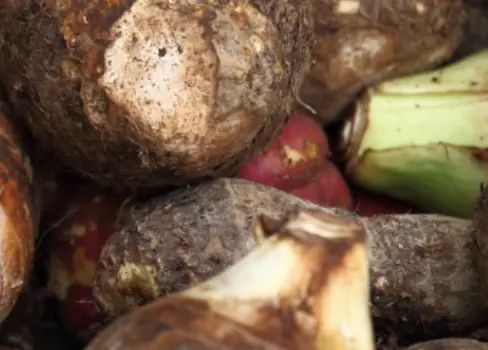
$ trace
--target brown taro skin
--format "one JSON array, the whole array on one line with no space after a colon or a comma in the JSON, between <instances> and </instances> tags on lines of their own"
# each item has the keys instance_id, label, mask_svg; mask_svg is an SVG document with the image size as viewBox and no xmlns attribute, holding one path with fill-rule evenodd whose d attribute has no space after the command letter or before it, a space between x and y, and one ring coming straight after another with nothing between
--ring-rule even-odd
<instances>
[{"instance_id":1,"label":"brown taro skin","mask_svg":"<svg viewBox=\"0 0 488 350\"><path fill-rule=\"evenodd\" d=\"M324 124L337 120L345 106L354 99L359 91L366 86L385 79L426 70L447 60L461 41L465 14L462 0L312 0L315 17L315 40L312 52L313 60L312 67L301 89L300 99L315 111L317 120Z\"/></svg>"},{"instance_id":2,"label":"brown taro skin","mask_svg":"<svg viewBox=\"0 0 488 350\"><path fill-rule=\"evenodd\" d=\"M261 214L272 220L282 220L288 214L302 207L321 208L311 203L273 188L257 184L246 180L222 178L193 187L180 189L163 196L133 205L121 222L120 227L108 240L102 252L94 281L94 295L102 311L106 313L109 319L117 317L160 296L186 289L214 276L235 263L257 245L256 237L252 234L255 216Z\"/></svg>"},{"instance_id":3,"label":"brown taro skin","mask_svg":"<svg viewBox=\"0 0 488 350\"><path fill-rule=\"evenodd\" d=\"M39 217L40 204L38 188L31 161L26 149L27 145L21 137L20 130L9 120L10 114L4 105L0 103L0 324L7 317L15 304L23 288L27 285L34 254L34 245Z\"/></svg>"},{"instance_id":4,"label":"brown taro skin","mask_svg":"<svg viewBox=\"0 0 488 350\"><path fill-rule=\"evenodd\" d=\"M133 206L117 231L109 238L101 255L94 282L94 296L102 310L112 319L161 296L186 289L217 274L237 261L258 244L253 234L253 226L258 215L280 221L296 210L316 210L357 220L366 226L370 255L370 273L373 315L378 322L384 322L402 337L405 333L451 334L478 326L487 313L480 292L480 279L473 260L474 242L470 221L432 214L379 215L372 218L365 218L341 209L320 206L274 188L240 179L224 178L181 189Z\"/></svg>"},{"instance_id":5,"label":"brown taro skin","mask_svg":"<svg viewBox=\"0 0 488 350\"><path fill-rule=\"evenodd\" d=\"M254 232L262 238L261 247L256 247L250 254L215 278L192 289L161 298L122 317L101 331L85 349L92 350L116 349L121 350L197 349L202 350L218 349L223 350L284 350L373 349L373 337L369 312L367 255L364 228L356 222L333 215L312 211L295 213L284 222L275 225L259 224ZM364 346L348 346L352 344L369 344Z\"/></svg>"},{"instance_id":6,"label":"brown taro skin","mask_svg":"<svg viewBox=\"0 0 488 350\"><path fill-rule=\"evenodd\" d=\"M311 9L307 0L224 0L212 1L190 0L19 0L6 2L0 11L0 76L14 108L25 120L35 136L64 162L103 185L123 187L151 188L181 185L230 174L256 150L260 149L279 132L290 112L309 64L313 29Z\"/></svg>"}]
</instances>

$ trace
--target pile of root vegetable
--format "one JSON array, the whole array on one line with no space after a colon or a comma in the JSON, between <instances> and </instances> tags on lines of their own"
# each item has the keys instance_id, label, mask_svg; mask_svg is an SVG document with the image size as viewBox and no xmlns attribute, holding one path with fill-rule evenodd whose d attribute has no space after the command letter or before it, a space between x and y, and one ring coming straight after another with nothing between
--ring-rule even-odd
<instances>
[{"instance_id":1,"label":"pile of root vegetable","mask_svg":"<svg viewBox=\"0 0 488 350\"><path fill-rule=\"evenodd\" d=\"M0 350L118 349L155 349L488 350L488 4L482 0L93 0L86 1L2 0L0 7Z\"/></svg>"}]
</instances>

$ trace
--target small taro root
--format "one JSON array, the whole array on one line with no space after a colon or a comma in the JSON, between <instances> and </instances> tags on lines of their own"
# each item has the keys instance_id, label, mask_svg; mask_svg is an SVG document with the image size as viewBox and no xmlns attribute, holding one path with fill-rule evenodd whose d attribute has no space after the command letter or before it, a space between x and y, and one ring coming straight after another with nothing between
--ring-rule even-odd
<instances>
[{"instance_id":1,"label":"small taro root","mask_svg":"<svg viewBox=\"0 0 488 350\"><path fill-rule=\"evenodd\" d=\"M63 220L50 231L50 239L48 253L48 287L58 300L58 306L63 323L68 332L85 342L91 338L97 329L102 318L95 306L92 289L92 281L95 274L95 269L105 242L114 231L125 207L126 202L123 198L101 190L93 186L83 186L74 193L64 210Z\"/></svg>"},{"instance_id":2,"label":"small taro root","mask_svg":"<svg viewBox=\"0 0 488 350\"><path fill-rule=\"evenodd\" d=\"M347 183L342 174L333 163L328 161L323 163L323 164L316 174L312 177L308 183L288 191L287 192L291 193L303 199L311 201L314 203L326 206L341 208L349 210L353 209L351 194Z\"/></svg>"},{"instance_id":3,"label":"small taro root","mask_svg":"<svg viewBox=\"0 0 488 350\"><path fill-rule=\"evenodd\" d=\"M27 284L31 269L34 253L34 244L37 232L40 212L39 184L26 148L27 146L16 126L9 119L8 112L4 105L0 104L0 237L0 324L7 317L18 298L20 293Z\"/></svg>"},{"instance_id":4,"label":"small taro root","mask_svg":"<svg viewBox=\"0 0 488 350\"><path fill-rule=\"evenodd\" d=\"M102 331L86 349L91 350L103 350L114 347L120 350L192 349L261 349L374 350L374 345L369 300L368 257L363 226L353 221L320 212L300 212L272 231L262 224L257 224L255 234L264 240L240 261L217 276L189 290L160 299L123 317Z\"/></svg>"},{"instance_id":5,"label":"small taro root","mask_svg":"<svg viewBox=\"0 0 488 350\"><path fill-rule=\"evenodd\" d=\"M257 215L263 215L273 220L282 220L295 210L316 210L358 220L366 226L370 251L370 262L373 316L390 324L401 335L406 332L449 333L478 325L486 313L479 293L480 285L473 261L473 240L469 221L434 215L388 215L371 218L362 218L341 209L323 207L270 187L239 179L220 179L176 191L133 207L123 221L121 228L108 239L95 276L94 294L98 303L111 319L165 294L182 290L214 276L237 261L257 244L251 231Z\"/></svg>"},{"instance_id":6,"label":"small taro root","mask_svg":"<svg viewBox=\"0 0 488 350\"><path fill-rule=\"evenodd\" d=\"M273 139L265 149L255 155L239 169L235 177L253 181L265 185L274 187L285 191L308 183L329 156L329 145L327 137L321 126L309 116L300 114L294 114L290 118L277 137Z\"/></svg>"},{"instance_id":7,"label":"small taro root","mask_svg":"<svg viewBox=\"0 0 488 350\"><path fill-rule=\"evenodd\" d=\"M297 0L209 1L95 0L78 2L62 1L20 0L3 3L0 13L0 78L16 111L23 117L34 134L44 146L81 173L91 177L104 185L148 188L180 185L232 173L254 151L261 148L279 132L290 112L309 64L313 25L311 10L307 1Z\"/></svg>"},{"instance_id":8,"label":"small taro root","mask_svg":"<svg viewBox=\"0 0 488 350\"><path fill-rule=\"evenodd\" d=\"M443 339L440 339L428 341L416 344L405 349L407 350L488 350L488 344L471 339L457 338L447 338Z\"/></svg>"},{"instance_id":9,"label":"small taro root","mask_svg":"<svg viewBox=\"0 0 488 350\"><path fill-rule=\"evenodd\" d=\"M312 0L312 5L315 15L315 44L313 50L313 64L309 74L301 89L301 99L317 113L316 118L326 124L338 118L338 113L355 98L357 93L366 86L393 77L421 71L432 67L448 59L456 48L462 36L462 28L465 18L462 0L439 1L435 0L360 0L356 1L344 0Z\"/></svg>"},{"instance_id":10,"label":"small taro root","mask_svg":"<svg viewBox=\"0 0 488 350\"><path fill-rule=\"evenodd\" d=\"M309 116L298 114L293 114L280 133L263 151L256 154L240 168L234 177L253 181L264 185L271 186L319 204L347 209L351 209L352 200L348 186L344 178L335 165L328 161L329 155L329 145L327 137L321 126Z\"/></svg>"}]
</instances>

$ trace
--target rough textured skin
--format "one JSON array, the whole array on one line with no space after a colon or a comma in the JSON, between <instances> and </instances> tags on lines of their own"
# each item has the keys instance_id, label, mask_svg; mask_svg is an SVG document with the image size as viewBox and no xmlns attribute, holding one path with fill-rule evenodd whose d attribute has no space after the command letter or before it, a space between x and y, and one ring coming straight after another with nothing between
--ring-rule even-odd
<instances>
[{"instance_id":1,"label":"rough textured skin","mask_svg":"<svg viewBox=\"0 0 488 350\"><path fill-rule=\"evenodd\" d=\"M477 325L485 319L486 311L481 301L479 277L475 268L473 253L475 248L470 229L470 221L445 216L424 214L406 215L386 215L364 220L367 224L371 249L371 271L373 316L388 321L388 326L398 327L400 334L416 331L424 331L430 335L437 334L452 335ZM408 325L414 326L410 330Z\"/></svg>"},{"instance_id":2,"label":"rough textured skin","mask_svg":"<svg viewBox=\"0 0 488 350\"><path fill-rule=\"evenodd\" d=\"M35 238L37 230L40 209L37 182L33 172L33 166L25 148L25 143L21 140L19 132L16 127L8 118L6 107L0 103L0 236L0 324L6 318L15 304L23 288L27 284L33 259Z\"/></svg>"},{"instance_id":3,"label":"rough textured skin","mask_svg":"<svg viewBox=\"0 0 488 350\"><path fill-rule=\"evenodd\" d=\"M358 349L373 349L373 335L370 314L368 288L368 257L363 226L353 221L323 213L302 212L291 216L275 230L259 229L265 238L243 259L214 278L191 289L162 298L137 309L121 318L106 328L88 345L87 350L103 350L113 348L120 350L197 349L267 349L272 350L355 349L351 344L361 344Z\"/></svg>"},{"instance_id":4,"label":"rough textured skin","mask_svg":"<svg viewBox=\"0 0 488 350\"><path fill-rule=\"evenodd\" d=\"M5 86L13 105L44 145L77 170L105 185L155 187L195 182L200 179L229 174L255 150L261 148L278 133L289 114L305 73L309 66L313 25L310 7L307 0L170 1L166 0L96 0L86 1L64 0L22 0L8 2L0 11L0 79Z\"/></svg>"},{"instance_id":5,"label":"rough textured skin","mask_svg":"<svg viewBox=\"0 0 488 350\"><path fill-rule=\"evenodd\" d=\"M315 27L316 37L313 53L313 66L301 90L301 99L316 111L318 120L326 124L338 118L338 114L356 95L365 86L387 78L416 72L429 68L449 58L461 39L462 27L464 16L462 0L440 1L436 0L312 0L316 22Z\"/></svg>"},{"instance_id":6,"label":"rough textured skin","mask_svg":"<svg viewBox=\"0 0 488 350\"><path fill-rule=\"evenodd\" d=\"M361 220L367 226L370 247L373 308L374 316L393 325L399 333L412 331L429 332L449 332L478 324L484 315L483 303L478 294L480 286L472 259L473 242L468 221L432 215L379 216L373 219L360 218L343 210L321 207L275 189L239 179L219 179L192 188L182 189L134 208L121 229L110 238L102 255L95 282L94 293L102 309L108 313L111 319L159 296L187 288L220 272L248 252L256 243L251 228L257 215L261 214L278 221L297 209L316 209Z\"/></svg>"},{"instance_id":7,"label":"rough textured skin","mask_svg":"<svg viewBox=\"0 0 488 350\"><path fill-rule=\"evenodd\" d=\"M416 344L407 348L406 350L488 350L488 344L471 339L455 338L444 338L446 339L441 339L424 342Z\"/></svg>"},{"instance_id":8,"label":"rough textured skin","mask_svg":"<svg viewBox=\"0 0 488 350\"><path fill-rule=\"evenodd\" d=\"M156 198L133 208L121 224L122 229L110 237L103 251L95 282L94 294L102 309L112 316L116 316L159 296L185 289L211 277L237 261L252 249L257 243L251 229L256 215L262 214L271 219L281 220L286 215L304 205L313 208L318 207L295 196L289 196L280 191L243 180L222 179L192 188L178 190L160 198ZM285 197L287 202L281 203Z\"/></svg>"}]
</instances>

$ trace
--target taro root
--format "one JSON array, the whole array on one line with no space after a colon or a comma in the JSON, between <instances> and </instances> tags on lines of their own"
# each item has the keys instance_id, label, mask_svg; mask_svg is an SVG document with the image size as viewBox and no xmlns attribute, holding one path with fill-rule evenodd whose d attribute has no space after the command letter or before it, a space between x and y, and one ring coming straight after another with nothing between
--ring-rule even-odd
<instances>
[{"instance_id":1,"label":"taro root","mask_svg":"<svg viewBox=\"0 0 488 350\"><path fill-rule=\"evenodd\" d=\"M428 341L416 344L405 349L407 350L488 350L488 344L473 339L457 338L447 338L443 339L440 339Z\"/></svg>"},{"instance_id":2,"label":"taro root","mask_svg":"<svg viewBox=\"0 0 488 350\"><path fill-rule=\"evenodd\" d=\"M313 27L311 9L307 1L298 0L178 1L121 0L117 1L97 0L77 2L63 1L22 0L5 2L0 12L0 78L16 111L23 117L34 134L44 146L81 173L91 177L103 185L148 188L180 185L232 173L254 151L261 148L278 133L290 112L309 64Z\"/></svg>"},{"instance_id":3,"label":"taro root","mask_svg":"<svg viewBox=\"0 0 488 350\"><path fill-rule=\"evenodd\" d=\"M365 86L393 77L421 71L432 67L448 59L458 45L462 35L462 28L465 18L462 0L437 1L433 0L312 0L315 17L315 42L313 50L313 64L309 74L301 90L301 99L316 112L317 119L325 124L338 118L338 114L356 95Z\"/></svg>"},{"instance_id":4,"label":"taro root","mask_svg":"<svg viewBox=\"0 0 488 350\"><path fill-rule=\"evenodd\" d=\"M352 208L352 199L348 185L343 175L339 170L336 165L329 161L325 161L321 166L321 167L315 175L311 177L310 181L300 186L287 191L301 198L320 205L341 208L351 210Z\"/></svg>"},{"instance_id":5,"label":"taro root","mask_svg":"<svg viewBox=\"0 0 488 350\"><path fill-rule=\"evenodd\" d=\"M336 213L347 218L353 218L365 224L369 241L373 316L389 323L400 333L413 332L438 333L462 330L478 324L485 314L479 291L480 285L473 261L473 242L469 221L434 215L388 215L371 218L362 218L340 209L322 207L276 189L240 179L220 179L176 191L133 207L122 221L120 229L110 237L104 248L95 278L94 295L102 310L112 319L158 297L185 289L214 276L237 261L257 244L251 229L257 215L263 215L273 220L284 220L292 211L313 209L328 213Z\"/></svg>"},{"instance_id":6,"label":"taro root","mask_svg":"<svg viewBox=\"0 0 488 350\"><path fill-rule=\"evenodd\" d=\"M33 260L35 240L38 226L40 206L39 186L32 162L28 154L26 141L17 126L9 119L10 115L4 105L0 104L0 220L1 224L0 233L0 324L6 318L15 304L23 288L27 284Z\"/></svg>"},{"instance_id":7,"label":"taro root","mask_svg":"<svg viewBox=\"0 0 488 350\"><path fill-rule=\"evenodd\" d=\"M323 163L328 159L330 155L328 138L321 126L309 116L302 114L294 114L289 119L278 136L269 143L266 148L257 153L240 168L235 177L249 180L286 191L306 184L316 174Z\"/></svg>"},{"instance_id":8,"label":"taro root","mask_svg":"<svg viewBox=\"0 0 488 350\"><path fill-rule=\"evenodd\" d=\"M301 212L292 216L274 230L260 223L256 227L255 234L264 240L240 261L214 278L189 290L163 298L129 313L102 331L86 349L99 350L115 347L120 350L129 349L267 349L374 350L369 300L368 259L364 228L354 221L320 212Z\"/></svg>"},{"instance_id":9,"label":"taro root","mask_svg":"<svg viewBox=\"0 0 488 350\"><path fill-rule=\"evenodd\" d=\"M320 125L310 117L306 115L294 114L290 118L282 130L279 136L272 140L266 148L256 154L240 168L235 177L253 181L264 185L271 186L321 205L351 209L352 200L349 189L343 176L334 164L328 160L330 155L328 138Z\"/></svg>"}]
</instances>

